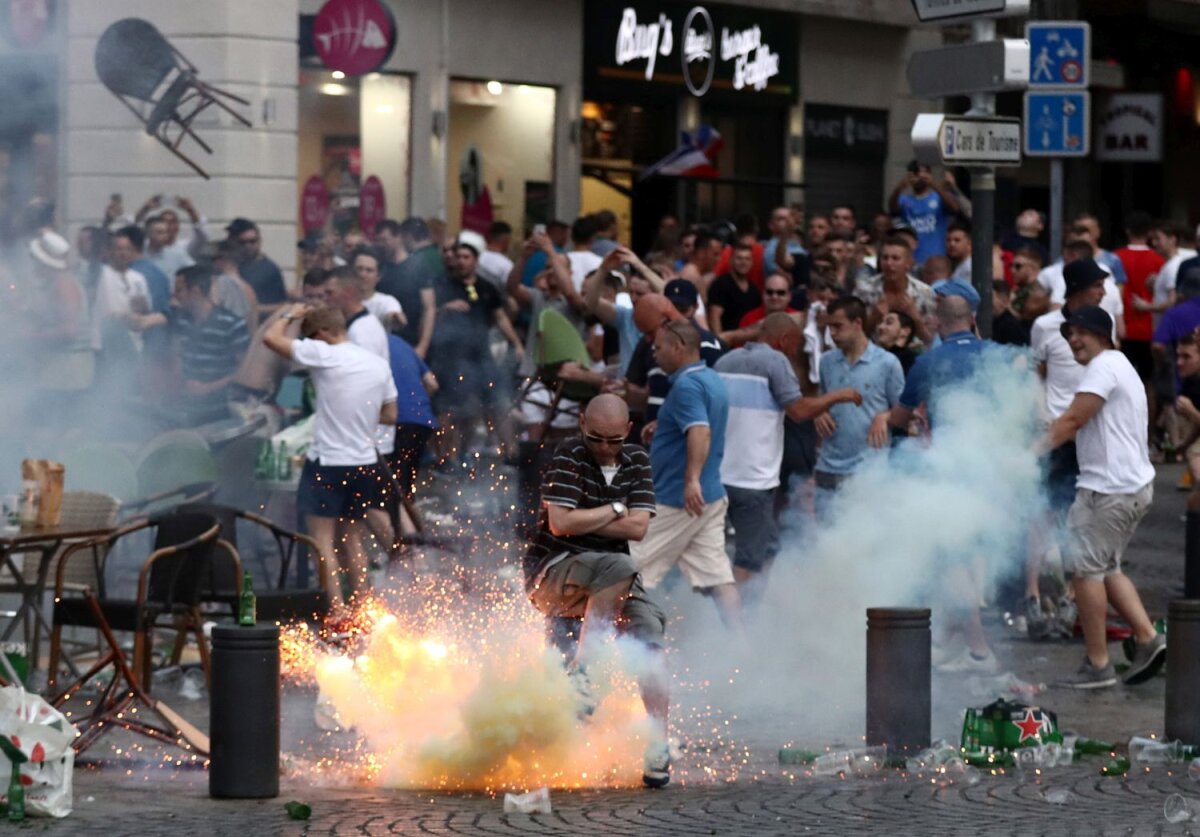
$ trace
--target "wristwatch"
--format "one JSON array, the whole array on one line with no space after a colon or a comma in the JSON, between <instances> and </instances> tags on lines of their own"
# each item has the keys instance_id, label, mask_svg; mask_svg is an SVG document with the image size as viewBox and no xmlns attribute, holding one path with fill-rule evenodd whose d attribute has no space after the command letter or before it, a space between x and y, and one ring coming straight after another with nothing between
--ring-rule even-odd
<instances>
[{"instance_id":1,"label":"wristwatch","mask_svg":"<svg viewBox=\"0 0 1200 837\"><path fill-rule=\"evenodd\" d=\"M628 510L625 504L619 501L611 502L611 508L618 518L622 518L626 516Z\"/></svg>"}]
</instances>

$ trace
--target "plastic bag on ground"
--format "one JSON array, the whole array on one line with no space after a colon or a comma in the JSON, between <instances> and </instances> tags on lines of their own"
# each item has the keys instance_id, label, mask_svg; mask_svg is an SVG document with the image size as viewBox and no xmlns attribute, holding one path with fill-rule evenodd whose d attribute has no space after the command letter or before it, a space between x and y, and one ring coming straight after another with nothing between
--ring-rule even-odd
<instances>
[{"instance_id":1,"label":"plastic bag on ground","mask_svg":"<svg viewBox=\"0 0 1200 837\"><path fill-rule=\"evenodd\" d=\"M25 809L28 814L61 818L72 812L74 752L72 745L76 737L76 730L68 720L41 697L14 686L0 688L0 734L28 759L20 767L21 780L25 788Z\"/></svg>"},{"instance_id":2,"label":"plastic bag on ground","mask_svg":"<svg viewBox=\"0 0 1200 837\"><path fill-rule=\"evenodd\" d=\"M536 813L547 814L552 813L549 790L546 786L524 794L514 794L506 793L503 804L505 813L513 813L532 814Z\"/></svg>"}]
</instances>

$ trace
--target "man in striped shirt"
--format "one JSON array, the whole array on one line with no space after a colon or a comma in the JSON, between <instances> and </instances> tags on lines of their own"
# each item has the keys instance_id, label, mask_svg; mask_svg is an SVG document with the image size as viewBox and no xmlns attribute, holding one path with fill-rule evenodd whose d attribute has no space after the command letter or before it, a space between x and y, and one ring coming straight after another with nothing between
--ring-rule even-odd
<instances>
[{"instance_id":1,"label":"man in striped shirt","mask_svg":"<svg viewBox=\"0 0 1200 837\"><path fill-rule=\"evenodd\" d=\"M569 671L587 703L587 688L583 665L595 645L592 635L611 626L638 639L654 650L652 670L641 678L642 698L658 732L647 751L643 782L657 788L669 782L669 759L666 743L668 696L667 680L662 654L666 618L660 607L649 598L629 554L629 542L643 539L656 508L649 458L644 448L624 442L632 427L626 403L611 393L594 397L580 418L580 436L562 441L544 478L537 533L524 558L525 584L533 605L550 619L583 619L583 625Z\"/></svg>"},{"instance_id":2,"label":"man in striped shirt","mask_svg":"<svg viewBox=\"0 0 1200 837\"><path fill-rule=\"evenodd\" d=\"M177 272L171 310L165 315L157 313L133 316L133 327L140 330L167 323L177 343L182 385L181 396L177 404L181 424L195 426L229 417L228 391L250 342L250 336L244 319L213 301L212 292L214 277L212 269L208 264L196 264Z\"/></svg>"}]
</instances>

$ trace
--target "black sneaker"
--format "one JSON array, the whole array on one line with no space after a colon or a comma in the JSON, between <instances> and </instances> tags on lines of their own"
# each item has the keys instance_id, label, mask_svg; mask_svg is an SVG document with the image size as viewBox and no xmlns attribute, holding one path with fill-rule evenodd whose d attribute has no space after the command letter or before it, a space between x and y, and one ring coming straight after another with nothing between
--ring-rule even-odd
<instances>
[{"instance_id":1,"label":"black sneaker","mask_svg":"<svg viewBox=\"0 0 1200 837\"><path fill-rule=\"evenodd\" d=\"M646 787L656 789L665 787L669 783L670 777L670 753L668 743L664 741L649 744L645 753L644 760L643 782Z\"/></svg>"},{"instance_id":2,"label":"black sneaker","mask_svg":"<svg viewBox=\"0 0 1200 837\"><path fill-rule=\"evenodd\" d=\"M1056 686L1077 689L1094 689L1111 687L1116 685L1118 681L1116 673L1111 661L1102 668L1097 667L1085 656L1083 663L1075 674L1064 678L1055 683Z\"/></svg>"},{"instance_id":3,"label":"black sneaker","mask_svg":"<svg viewBox=\"0 0 1200 837\"><path fill-rule=\"evenodd\" d=\"M1123 682L1127 685L1136 685L1144 682L1155 676L1162 667L1166 660L1166 637L1159 632L1149 643L1136 643L1129 670L1125 674Z\"/></svg>"}]
</instances>

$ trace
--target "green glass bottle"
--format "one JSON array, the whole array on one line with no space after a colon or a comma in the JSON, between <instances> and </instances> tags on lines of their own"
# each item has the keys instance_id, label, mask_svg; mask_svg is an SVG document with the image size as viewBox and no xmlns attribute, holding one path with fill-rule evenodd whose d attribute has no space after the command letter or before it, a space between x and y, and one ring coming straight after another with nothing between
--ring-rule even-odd
<instances>
[{"instance_id":1,"label":"green glass bottle","mask_svg":"<svg viewBox=\"0 0 1200 837\"><path fill-rule=\"evenodd\" d=\"M256 598L253 590L251 573L245 570L243 578L241 593L239 599L238 624L244 626L254 626L256 622Z\"/></svg>"},{"instance_id":2,"label":"green glass bottle","mask_svg":"<svg viewBox=\"0 0 1200 837\"><path fill-rule=\"evenodd\" d=\"M13 762L10 782L7 794L7 802L8 806L7 819L11 822L20 822L26 820L24 787L21 781L19 763Z\"/></svg>"},{"instance_id":3,"label":"green glass bottle","mask_svg":"<svg viewBox=\"0 0 1200 837\"><path fill-rule=\"evenodd\" d=\"M292 463L286 442L281 442L279 451L277 464L278 476L279 481L284 482L290 481L292 474Z\"/></svg>"}]
</instances>

